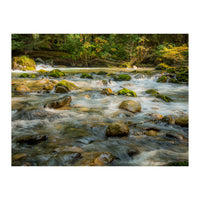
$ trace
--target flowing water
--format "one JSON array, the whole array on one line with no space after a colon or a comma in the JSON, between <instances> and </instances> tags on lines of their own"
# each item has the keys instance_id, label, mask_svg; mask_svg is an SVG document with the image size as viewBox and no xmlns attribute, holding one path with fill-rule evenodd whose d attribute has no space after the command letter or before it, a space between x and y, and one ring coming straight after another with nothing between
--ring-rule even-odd
<instances>
[{"instance_id":1,"label":"flowing water","mask_svg":"<svg viewBox=\"0 0 200 200\"><path fill-rule=\"evenodd\" d=\"M103 85L102 80L109 80L108 76L97 75L93 74L94 79L80 79L80 73L67 74L71 70L75 68L68 68L66 71L66 77L58 80L67 80L76 84L81 89L69 91L68 95L71 95L72 101L69 108L65 109L54 109L44 108L44 104L50 100L57 99L67 94L58 94L54 90L49 93L39 92L41 93L33 92L21 95L13 93L12 97L12 101L17 103L19 107L13 106L12 111L12 154L21 157L17 159L13 159L12 165L52 166L69 166L90 165L90 161L96 157L100 153L107 153L112 154L115 159L107 165L114 166L148 166L165 165L169 163L188 159L188 128L179 126L174 124L169 124L165 122L152 120L151 114L181 116L188 113L188 86L183 84L161 83L156 82L158 75L149 76L145 75L128 73L133 78L129 81L111 81L107 86ZM129 125L129 136L125 137L112 137L106 138L105 133L108 125L114 122L122 122ZM125 100L140 101L142 109L140 113L133 114L118 108L119 104ZM105 95L101 94L101 90L107 87L111 88L115 92L125 87L136 92L138 97L131 97L115 95ZM46 139L36 144L18 143L18 138L30 135L45 135ZM175 101L167 103L144 92L148 89L157 89L160 93L168 96ZM157 130L157 136L149 136L143 133L147 130ZM175 134L185 139L180 139L166 137L167 133ZM12 72L13 80L22 80L16 77L16 72ZM52 66L45 66L47 70L51 70ZM131 151L140 153L135 154L126 153ZM43 68L39 65L37 69ZM43 77L38 77L34 79L40 79Z\"/></svg>"}]
</instances>

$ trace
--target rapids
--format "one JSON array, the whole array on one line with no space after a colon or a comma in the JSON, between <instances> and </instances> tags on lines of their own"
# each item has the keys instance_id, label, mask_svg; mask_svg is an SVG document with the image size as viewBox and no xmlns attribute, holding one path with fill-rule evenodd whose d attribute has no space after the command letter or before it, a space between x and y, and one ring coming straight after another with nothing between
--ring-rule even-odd
<instances>
[{"instance_id":1,"label":"rapids","mask_svg":"<svg viewBox=\"0 0 200 200\"><path fill-rule=\"evenodd\" d=\"M128 73L133 78L129 81L111 81L107 86L103 85L102 80L109 80L108 76L93 74L94 79L80 79L80 73L67 74L71 70L75 68L69 68L65 69L59 68L61 70L66 72L66 77L58 80L67 80L76 84L80 89L71 91L67 94L71 96L72 100L69 108L64 110L60 109L51 109L42 107L47 101L64 96L64 94L58 94L53 90L49 93L43 93L31 92L28 94L20 95L12 94L12 100L21 105L20 109L12 107L12 155L24 155L19 159L13 160L12 165L50 166L67 165L71 166L88 165L86 161L90 160L95 153L109 152L115 159L108 165L115 166L150 166L165 165L169 163L188 159L188 128L166 123L161 121L151 121L151 114L181 116L188 113L188 85L167 83L157 83L158 74L151 76L134 74ZM116 138L107 138L105 135L106 127L113 122L122 122L129 125L130 132L128 137ZM141 102L142 112L134 114L117 108L121 102L128 99ZM101 89L110 87L114 93L125 87L136 92L138 97L131 97L115 95L108 96L101 94ZM41 135L39 134L48 136L48 139L35 145L17 142L18 138L22 136L33 135ZM167 103L144 92L148 89L157 89L160 93L168 96L175 101ZM185 140L178 140L166 137L169 132L183 136ZM147 129L152 129L158 131L156 136L149 136L143 133ZM43 68L51 71L53 67L47 66L37 65L36 71ZM136 150L140 152L136 155L130 155L126 153L131 150ZM13 79L20 79L15 76L18 71L12 71ZM34 79L41 79L40 76Z\"/></svg>"}]
</instances>

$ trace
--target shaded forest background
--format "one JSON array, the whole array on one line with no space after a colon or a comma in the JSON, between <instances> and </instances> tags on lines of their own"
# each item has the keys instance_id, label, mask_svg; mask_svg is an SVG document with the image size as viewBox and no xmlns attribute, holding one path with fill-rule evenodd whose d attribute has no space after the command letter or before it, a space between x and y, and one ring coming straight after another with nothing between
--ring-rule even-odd
<instances>
[{"instance_id":1,"label":"shaded forest background","mask_svg":"<svg viewBox=\"0 0 200 200\"><path fill-rule=\"evenodd\" d=\"M34 59L39 58L46 60L51 60L54 64L78 67L88 67L92 66L111 67L126 67L130 68L134 66L155 66L161 63L164 63L171 66L181 66L188 65L188 34L12 34L12 56L26 55Z\"/></svg>"}]
</instances>

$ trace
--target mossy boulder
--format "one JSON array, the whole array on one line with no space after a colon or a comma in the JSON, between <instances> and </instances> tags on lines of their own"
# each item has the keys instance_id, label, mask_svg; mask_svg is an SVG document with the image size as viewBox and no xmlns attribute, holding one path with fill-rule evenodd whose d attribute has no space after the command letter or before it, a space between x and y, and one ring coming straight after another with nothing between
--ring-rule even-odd
<instances>
[{"instance_id":1,"label":"mossy boulder","mask_svg":"<svg viewBox=\"0 0 200 200\"><path fill-rule=\"evenodd\" d=\"M159 94L159 92L157 90L153 89L149 89L145 91L147 94L150 94L154 96L157 94Z\"/></svg>"},{"instance_id":2,"label":"mossy boulder","mask_svg":"<svg viewBox=\"0 0 200 200\"><path fill-rule=\"evenodd\" d=\"M39 72L37 73L44 74L49 72L43 69L41 69L36 72Z\"/></svg>"},{"instance_id":3,"label":"mossy boulder","mask_svg":"<svg viewBox=\"0 0 200 200\"><path fill-rule=\"evenodd\" d=\"M167 82L167 76L162 76L158 78L157 81L157 82L161 82L162 83Z\"/></svg>"},{"instance_id":4,"label":"mossy boulder","mask_svg":"<svg viewBox=\"0 0 200 200\"><path fill-rule=\"evenodd\" d=\"M169 66L168 65L164 63L161 63L157 65L155 69L156 70L166 70Z\"/></svg>"},{"instance_id":5,"label":"mossy boulder","mask_svg":"<svg viewBox=\"0 0 200 200\"><path fill-rule=\"evenodd\" d=\"M171 83L178 83L176 84L180 83L177 79L173 78L170 78L168 82Z\"/></svg>"},{"instance_id":6,"label":"mossy boulder","mask_svg":"<svg viewBox=\"0 0 200 200\"><path fill-rule=\"evenodd\" d=\"M176 79L181 82L185 82L188 83L188 70L186 71L182 71L176 74Z\"/></svg>"},{"instance_id":7,"label":"mossy boulder","mask_svg":"<svg viewBox=\"0 0 200 200\"><path fill-rule=\"evenodd\" d=\"M162 94L156 94L155 97L163 100L166 102L172 102L173 100L169 97Z\"/></svg>"},{"instance_id":8,"label":"mossy boulder","mask_svg":"<svg viewBox=\"0 0 200 200\"><path fill-rule=\"evenodd\" d=\"M108 137L123 136L127 136L129 133L129 127L126 125L122 123L113 123L109 125L106 130L106 136Z\"/></svg>"},{"instance_id":9,"label":"mossy boulder","mask_svg":"<svg viewBox=\"0 0 200 200\"><path fill-rule=\"evenodd\" d=\"M34 60L29 58L30 57L25 56L21 56L19 57L14 57L12 63L12 69L15 70L24 70L22 71L30 70L34 70L36 69L36 65Z\"/></svg>"},{"instance_id":10,"label":"mossy boulder","mask_svg":"<svg viewBox=\"0 0 200 200\"><path fill-rule=\"evenodd\" d=\"M51 71L48 73L48 76L56 78L58 78L62 76L66 76L64 75L66 74L58 69L55 69Z\"/></svg>"},{"instance_id":11,"label":"mossy boulder","mask_svg":"<svg viewBox=\"0 0 200 200\"><path fill-rule=\"evenodd\" d=\"M137 97L137 94L133 91L126 88L122 88L124 89L118 91L117 94L120 95L124 95L128 96Z\"/></svg>"},{"instance_id":12,"label":"mossy boulder","mask_svg":"<svg viewBox=\"0 0 200 200\"><path fill-rule=\"evenodd\" d=\"M123 101L119 106L120 109L123 109L133 113L140 112L141 110L141 106L140 102L138 102L130 100L125 100L127 101Z\"/></svg>"},{"instance_id":13,"label":"mossy boulder","mask_svg":"<svg viewBox=\"0 0 200 200\"><path fill-rule=\"evenodd\" d=\"M99 75L106 75L108 73L104 71L100 71L96 74Z\"/></svg>"},{"instance_id":14,"label":"mossy boulder","mask_svg":"<svg viewBox=\"0 0 200 200\"><path fill-rule=\"evenodd\" d=\"M56 93L68 93L70 91L68 87L62 86L57 86L55 90Z\"/></svg>"},{"instance_id":15,"label":"mossy boulder","mask_svg":"<svg viewBox=\"0 0 200 200\"><path fill-rule=\"evenodd\" d=\"M131 76L127 74L119 74L121 75L113 76L113 77L115 81L127 81L131 80Z\"/></svg>"},{"instance_id":16,"label":"mossy boulder","mask_svg":"<svg viewBox=\"0 0 200 200\"><path fill-rule=\"evenodd\" d=\"M36 78L36 75L34 74L32 74L28 77L32 78Z\"/></svg>"},{"instance_id":17,"label":"mossy boulder","mask_svg":"<svg viewBox=\"0 0 200 200\"><path fill-rule=\"evenodd\" d=\"M113 93L112 89L108 88L104 88L101 92L101 94L112 95L113 95Z\"/></svg>"},{"instance_id":18,"label":"mossy boulder","mask_svg":"<svg viewBox=\"0 0 200 200\"><path fill-rule=\"evenodd\" d=\"M61 98L47 102L44 106L46 108L58 108L69 105L70 104L72 100L71 96L67 96L69 95L65 96Z\"/></svg>"},{"instance_id":19,"label":"mossy boulder","mask_svg":"<svg viewBox=\"0 0 200 200\"><path fill-rule=\"evenodd\" d=\"M56 86L56 87L61 86L67 87L69 90L76 89L79 87L77 86L73 83L65 80L61 80L63 81L58 82Z\"/></svg>"},{"instance_id":20,"label":"mossy boulder","mask_svg":"<svg viewBox=\"0 0 200 200\"><path fill-rule=\"evenodd\" d=\"M87 73L82 73L81 77L80 78L94 79L93 78L93 76Z\"/></svg>"},{"instance_id":21,"label":"mossy boulder","mask_svg":"<svg viewBox=\"0 0 200 200\"><path fill-rule=\"evenodd\" d=\"M29 77L29 74L25 73L22 74L18 77L22 78L26 78Z\"/></svg>"},{"instance_id":22,"label":"mossy boulder","mask_svg":"<svg viewBox=\"0 0 200 200\"><path fill-rule=\"evenodd\" d=\"M28 86L22 85L20 85L16 87L15 90L15 91L24 93L29 92L30 92L30 88L26 87Z\"/></svg>"},{"instance_id":23,"label":"mossy boulder","mask_svg":"<svg viewBox=\"0 0 200 200\"><path fill-rule=\"evenodd\" d=\"M180 126L187 127L188 127L188 115L181 117L176 119L175 122L175 124Z\"/></svg>"},{"instance_id":24,"label":"mossy boulder","mask_svg":"<svg viewBox=\"0 0 200 200\"><path fill-rule=\"evenodd\" d=\"M176 72L176 68L174 67L171 67L167 68L166 72L171 73L175 73Z\"/></svg>"}]
</instances>

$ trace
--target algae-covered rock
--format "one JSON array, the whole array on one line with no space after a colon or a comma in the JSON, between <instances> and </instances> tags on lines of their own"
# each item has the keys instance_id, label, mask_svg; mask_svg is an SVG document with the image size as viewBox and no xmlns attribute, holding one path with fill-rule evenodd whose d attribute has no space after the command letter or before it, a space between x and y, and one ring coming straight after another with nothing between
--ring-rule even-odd
<instances>
[{"instance_id":1,"label":"algae-covered rock","mask_svg":"<svg viewBox=\"0 0 200 200\"><path fill-rule=\"evenodd\" d=\"M164 100L165 102L169 102L173 101L171 98L162 94L158 94L154 97Z\"/></svg>"},{"instance_id":2,"label":"algae-covered rock","mask_svg":"<svg viewBox=\"0 0 200 200\"><path fill-rule=\"evenodd\" d=\"M106 135L107 137L122 136L127 136L129 133L129 127L126 125L122 123L113 123L111 124L110 124L106 130Z\"/></svg>"},{"instance_id":3,"label":"algae-covered rock","mask_svg":"<svg viewBox=\"0 0 200 200\"><path fill-rule=\"evenodd\" d=\"M67 87L69 90L76 89L79 87L75 85L75 84L65 80L61 80L63 81L58 82L56 86L56 87L61 86Z\"/></svg>"},{"instance_id":4,"label":"algae-covered rock","mask_svg":"<svg viewBox=\"0 0 200 200\"><path fill-rule=\"evenodd\" d=\"M126 88L122 88L124 89L118 91L117 94L120 95L124 95L128 96L137 97L137 94L133 91Z\"/></svg>"},{"instance_id":5,"label":"algae-covered rock","mask_svg":"<svg viewBox=\"0 0 200 200\"><path fill-rule=\"evenodd\" d=\"M65 76L65 73L59 70L59 69L55 69L51 71L48 73L48 76L55 77L53 78L58 78L62 76Z\"/></svg>"},{"instance_id":6,"label":"algae-covered rock","mask_svg":"<svg viewBox=\"0 0 200 200\"><path fill-rule=\"evenodd\" d=\"M101 92L101 94L112 95L113 95L113 91L109 88L104 88Z\"/></svg>"},{"instance_id":7,"label":"algae-covered rock","mask_svg":"<svg viewBox=\"0 0 200 200\"><path fill-rule=\"evenodd\" d=\"M30 88L26 87L28 86L22 85L20 85L16 87L15 90L15 91L24 93L25 92L30 92Z\"/></svg>"},{"instance_id":8,"label":"algae-covered rock","mask_svg":"<svg viewBox=\"0 0 200 200\"><path fill-rule=\"evenodd\" d=\"M154 96L157 94L159 94L159 92L157 90L153 89L149 89L145 91L147 94L150 94Z\"/></svg>"},{"instance_id":9,"label":"algae-covered rock","mask_svg":"<svg viewBox=\"0 0 200 200\"><path fill-rule=\"evenodd\" d=\"M99 75L106 75L108 73L104 71L100 71L96 74Z\"/></svg>"},{"instance_id":10,"label":"algae-covered rock","mask_svg":"<svg viewBox=\"0 0 200 200\"><path fill-rule=\"evenodd\" d=\"M93 76L87 73L82 73L81 77L80 78L94 79L93 78Z\"/></svg>"},{"instance_id":11,"label":"algae-covered rock","mask_svg":"<svg viewBox=\"0 0 200 200\"><path fill-rule=\"evenodd\" d=\"M115 81L127 81L131 80L131 76L127 74L119 74L121 75L113 76L113 77Z\"/></svg>"},{"instance_id":12,"label":"algae-covered rock","mask_svg":"<svg viewBox=\"0 0 200 200\"><path fill-rule=\"evenodd\" d=\"M72 100L71 97L72 96L67 96L69 95L65 96L61 98L54 100L50 101L44 105L45 109L46 107L51 108L59 108L70 104Z\"/></svg>"},{"instance_id":13,"label":"algae-covered rock","mask_svg":"<svg viewBox=\"0 0 200 200\"><path fill-rule=\"evenodd\" d=\"M170 78L169 81L169 83L180 83L177 79L173 78Z\"/></svg>"},{"instance_id":14,"label":"algae-covered rock","mask_svg":"<svg viewBox=\"0 0 200 200\"><path fill-rule=\"evenodd\" d=\"M133 113L140 112L141 110L141 106L140 102L138 102L130 100L125 100L127 101L123 101L119 106L120 109L123 109L129 111Z\"/></svg>"},{"instance_id":15,"label":"algae-covered rock","mask_svg":"<svg viewBox=\"0 0 200 200\"><path fill-rule=\"evenodd\" d=\"M31 70L35 70L36 66L35 61L26 56L22 56L18 57L14 57L12 63L12 69L15 70L24 70L22 71Z\"/></svg>"},{"instance_id":16,"label":"algae-covered rock","mask_svg":"<svg viewBox=\"0 0 200 200\"><path fill-rule=\"evenodd\" d=\"M23 73L18 77L22 78L26 78L29 77L29 74L25 73Z\"/></svg>"},{"instance_id":17,"label":"algae-covered rock","mask_svg":"<svg viewBox=\"0 0 200 200\"><path fill-rule=\"evenodd\" d=\"M157 82L163 82L161 83L167 82L167 76L161 76L161 77L157 79Z\"/></svg>"},{"instance_id":18,"label":"algae-covered rock","mask_svg":"<svg viewBox=\"0 0 200 200\"><path fill-rule=\"evenodd\" d=\"M188 83L188 70L184 71L182 71L176 74L176 76L177 80L181 82L185 82Z\"/></svg>"},{"instance_id":19,"label":"algae-covered rock","mask_svg":"<svg viewBox=\"0 0 200 200\"><path fill-rule=\"evenodd\" d=\"M36 78L36 75L34 74L32 74L28 77L32 78Z\"/></svg>"},{"instance_id":20,"label":"algae-covered rock","mask_svg":"<svg viewBox=\"0 0 200 200\"><path fill-rule=\"evenodd\" d=\"M166 72L171 73L175 73L176 72L176 68L174 67L169 67L166 71Z\"/></svg>"},{"instance_id":21,"label":"algae-covered rock","mask_svg":"<svg viewBox=\"0 0 200 200\"><path fill-rule=\"evenodd\" d=\"M169 66L168 65L164 63L161 63L157 65L155 69L156 70L166 70Z\"/></svg>"},{"instance_id":22,"label":"algae-covered rock","mask_svg":"<svg viewBox=\"0 0 200 200\"><path fill-rule=\"evenodd\" d=\"M43 69L41 69L36 72L39 72L37 73L44 74L49 72Z\"/></svg>"},{"instance_id":23,"label":"algae-covered rock","mask_svg":"<svg viewBox=\"0 0 200 200\"><path fill-rule=\"evenodd\" d=\"M70 91L68 87L64 86L57 86L55 90L56 93L68 93Z\"/></svg>"},{"instance_id":24,"label":"algae-covered rock","mask_svg":"<svg viewBox=\"0 0 200 200\"><path fill-rule=\"evenodd\" d=\"M180 126L187 127L188 125L188 115L181 117L176 119L175 122L175 124Z\"/></svg>"}]
</instances>

